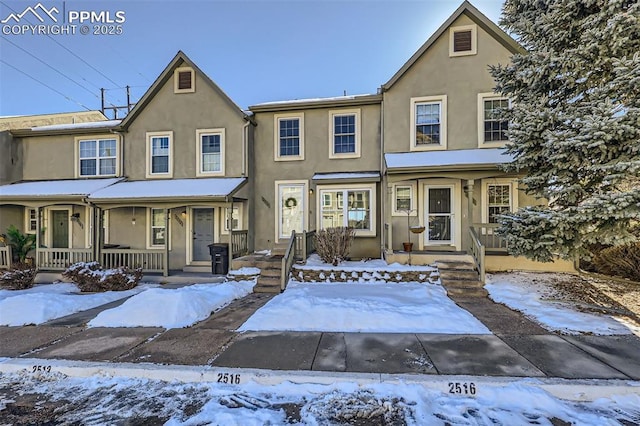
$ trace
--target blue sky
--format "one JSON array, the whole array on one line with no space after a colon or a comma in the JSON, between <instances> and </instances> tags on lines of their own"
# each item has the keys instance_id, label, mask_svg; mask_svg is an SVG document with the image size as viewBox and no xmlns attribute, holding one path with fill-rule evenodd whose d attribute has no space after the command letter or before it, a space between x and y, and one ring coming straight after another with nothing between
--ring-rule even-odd
<instances>
[{"instance_id":1,"label":"blue sky","mask_svg":"<svg viewBox=\"0 0 640 426\"><path fill-rule=\"evenodd\" d=\"M88 22L90 34L80 35L81 24L76 22L76 34L5 34L21 30L14 25L40 24L33 15L27 14L17 23L13 20L8 21L0 36L0 116L51 113L100 108L99 88L107 89L107 102L120 105L125 103L125 86L130 85L134 102L138 99L179 50L183 51L241 107L269 101L351 94L373 93L395 73L462 2L453 0L394 1L390 0L326 1L312 0L210 1L40 1L46 9L58 8L58 23L71 12L108 12L112 20L118 11L124 12L125 21L121 25L122 34L96 35L91 33L101 24ZM4 20L12 13L21 13L29 6L35 7L39 1L18 1L0 0L0 20ZM494 21L498 21L503 1L499 0L472 0L472 4ZM45 25L56 24L45 16Z\"/></svg>"}]
</instances>

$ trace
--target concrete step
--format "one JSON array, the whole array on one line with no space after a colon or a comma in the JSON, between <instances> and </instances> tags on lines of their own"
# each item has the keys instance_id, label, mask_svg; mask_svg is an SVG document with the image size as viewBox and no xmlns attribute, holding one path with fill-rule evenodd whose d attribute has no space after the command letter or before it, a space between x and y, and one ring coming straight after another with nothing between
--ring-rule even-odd
<instances>
[{"instance_id":1,"label":"concrete step","mask_svg":"<svg viewBox=\"0 0 640 426\"><path fill-rule=\"evenodd\" d=\"M247 256L239 258L233 259L231 263L231 269L239 269L242 267L255 267L260 269L277 268L279 269L281 266L281 257L269 257L261 256L257 257L251 256Z\"/></svg>"},{"instance_id":2,"label":"concrete step","mask_svg":"<svg viewBox=\"0 0 640 426\"><path fill-rule=\"evenodd\" d=\"M212 269L211 270L211 265L185 265L183 268L183 272L192 273L204 273L208 272L211 273Z\"/></svg>"},{"instance_id":3,"label":"concrete step","mask_svg":"<svg viewBox=\"0 0 640 426\"><path fill-rule=\"evenodd\" d=\"M265 278L270 277L272 277L280 279L281 275L281 268L279 264L278 266L280 267L276 268L265 268L261 269L261 271L260 276Z\"/></svg>"},{"instance_id":4,"label":"concrete step","mask_svg":"<svg viewBox=\"0 0 640 426\"><path fill-rule=\"evenodd\" d=\"M479 280L479 274L474 270L439 270L441 279L444 280Z\"/></svg>"},{"instance_id":5,"label":"concrete step","mask_svg":"<svg viewBox=\"0 0 640 426\"><path fill-rule=\"evenodd\" d=\"M445 287L447 294L451 296L474 297L488 297L488 292L484 288L472 287Z\"/></svg>"},{"instance_id":6,"label":"concrete step","mask_svg":"<svg viewBox=\"0 0 640 426\"><path fill-rule=\"evenodd\" d=\"M258 279L257 284L258 285L275 286L280 287L281 283L281 281L280 277L266 277L261 275Z\"/></svg>"},{"instance_id":7,"label":"concrete step","mask_svg":"<svg viewBox=\"0 0 640 426\"><path fill-rule=\"evenodd\" d=\"M480 281L476 279L477 280L453 280L441 279L442 285L446 288L483 288L484 284Z\"/></svg>"},{"instance_id":8,"label":"concrete step","mask_svg":"<svg viewBox=\"0 0 640 426\"><path fill-rule=\"evenodd\" d=\"M435 263L440 271L449 270L475 270L475 262L459 261L439 261Z\"/></svg>"},{"instance_id":9,"label":"concrete step","mask_svg":"<svg viewBox=\"0 0 640 426\"><path fill-rule=\"evenodd\" d=\"M257 284L259 285L254 286L253 291L255 293L264 293L279 294L281 291L280 286L264 286Z\"/></svg>"}]
</instances>

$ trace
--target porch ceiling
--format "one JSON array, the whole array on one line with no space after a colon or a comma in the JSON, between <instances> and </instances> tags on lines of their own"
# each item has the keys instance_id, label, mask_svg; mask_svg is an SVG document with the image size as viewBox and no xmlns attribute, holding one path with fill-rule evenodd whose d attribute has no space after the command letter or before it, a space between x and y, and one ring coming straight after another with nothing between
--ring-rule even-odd
<instances>
[{"instance_id":1,"label":"porch ceiling","mask_svg":"<svg viewBox=\"0 0 640 426\"><path fill-rule=\"evenodd\" d=\"M498 165L513 162L513 156L506 154L504 149L500 148L493 148L491 149L473 149L441 151L408 152L396 153L385 153L385 159L389 173L403 173L413 171L469 170L477 170L496 169Z\"/></svg>"},{"instance_id":2,"label":"porch ceiling","mask_svg":"<svg viewBox=\"0 0 640 426\"><path fill-rule=\"evenodd\" d=\"M63 180L35 181L22 182L5 185L0 186L0 204L14 204L17 202L37 202L47 200L81 201L91 193L110 186L120 181L120 178L112 178L110 179L85 179Z\"/></svg>"}]
</instances>

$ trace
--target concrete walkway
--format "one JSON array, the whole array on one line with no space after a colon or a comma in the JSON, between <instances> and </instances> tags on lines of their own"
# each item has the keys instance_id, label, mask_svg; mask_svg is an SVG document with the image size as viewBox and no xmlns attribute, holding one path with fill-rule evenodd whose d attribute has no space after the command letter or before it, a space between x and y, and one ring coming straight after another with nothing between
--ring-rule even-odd
<instances>
[{"instance_id":1,"label":"concrete walkway","mask_svg":"<svg viewBox=\"0 0 640 426\"><path fill-rule=\"evenodd\" d=\"M339 372L520 377L552 377L572 379L625 379L640 380L640 339L634 336L564 336L548 332L516 312L482 297L466 298L452 297L457 304L470 312L490 329L494 335L475 335L305 332L250 332L239 334L234 331L251 315L274 296L266 294L252 294L233 303L193 327L167 330L160 328L83 328L85 323L108 305L38 326L0 327L0 357L31 358L188 365L210 365L216 367Z\"/></svg>"}]
</instances>

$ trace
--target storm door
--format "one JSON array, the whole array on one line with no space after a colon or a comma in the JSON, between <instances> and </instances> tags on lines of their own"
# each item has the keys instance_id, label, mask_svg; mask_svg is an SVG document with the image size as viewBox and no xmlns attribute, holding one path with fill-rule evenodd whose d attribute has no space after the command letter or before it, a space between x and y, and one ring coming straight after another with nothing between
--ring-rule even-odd
<instances>
[{"instance_id":1,"label":"storm door","mask_svg":"<svg viewBox=\"0 0 640 426\"><path fill-rule=\"evenodd\" d=\"M428 186L425 188L426 196L426 206L425 210L426 214L426 218L425 223L427 224L424 237L426 245L451 245L454 243L453 226L453 187L449 186Z\"/></svg>"}]
</instances>

